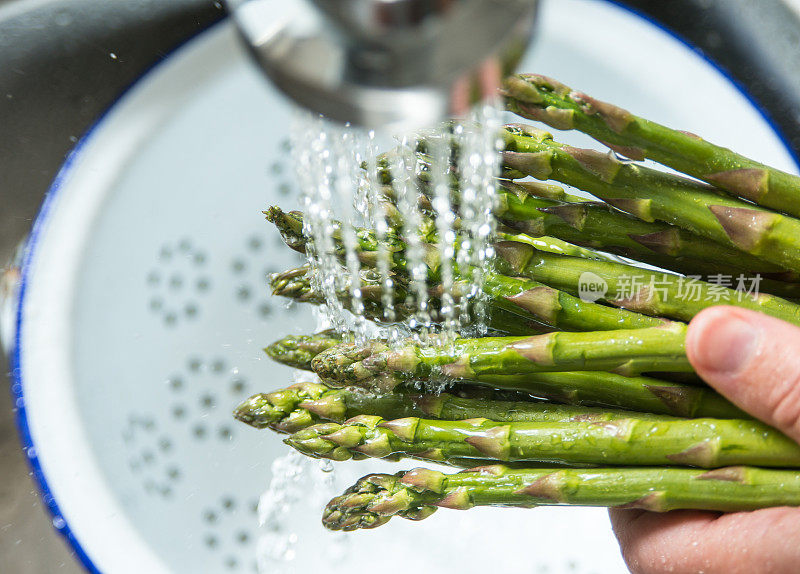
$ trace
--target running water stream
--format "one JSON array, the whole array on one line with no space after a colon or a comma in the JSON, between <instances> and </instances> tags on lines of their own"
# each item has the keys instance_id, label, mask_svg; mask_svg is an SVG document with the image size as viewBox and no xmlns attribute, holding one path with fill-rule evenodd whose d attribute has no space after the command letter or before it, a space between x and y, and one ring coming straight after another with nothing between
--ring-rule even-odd
<instances>
[{"instance_id":1,"label":"running water stream","mask_svg":"<svg viewBox=\"0 0 800 574\"><path fill-rule=\"evenodd\" d=\"M490 242L494 229L493 209L501 160L499 149L500 111L490 104L477 108L467 120L426 131L421 142L416 134L383 134L331 123L310 113L297 111L293 128L292 152L302 197L307 253L314 288L324 295L326 303L319 316L319 328L333 328L360 343L379 336L395 344L410 337L421 343L451 344L457 337L485 335L490 317L481 285L494 253ZM272 479L258 506L264 531L259 548L259 571L280 572L294 560L299 533L291 519L294 508L310 490L323 499L334 496L332 466L319 469L318 464L292 452L274 462ZM327 537L326 552L343 553L344 538ZM379 309L375 322L368 320L364 313L366 308ZM426 383L426 391L439 392L442 384Z\"/></svg>"},{"instance_id":2,"label":"running water stream","mask_svg":"<svg viewBox=\"0 0 800 574\"><path fill-rule=\"evenodd\" d=\"M315 287L324 294L328 317L334 329L362 341L375 334L375 328L364 316L365 303L362 273L379 279L381 316L376 318L381 335L393 341L409 335L424 343L433 335L448 340L465 333L484 334L488 320L482 287L483 274L493 255L489 240L493 231L492 207L496 194L495 183L500 167L497 138L500 125L500 111L487 105L476 110L469 120L425 132L422 141L414 134L395 134L393 139L357 128L332 124L307 112L298 112L293 131L293 152L305 215L303 228L308 241L307 255ZM379 145L385 141L383 149L389 152L379 155ZM376 298L373 284L369 297ZM458 184L457 190L451 189L454 179Z\"/></svg>"}]
</instances>

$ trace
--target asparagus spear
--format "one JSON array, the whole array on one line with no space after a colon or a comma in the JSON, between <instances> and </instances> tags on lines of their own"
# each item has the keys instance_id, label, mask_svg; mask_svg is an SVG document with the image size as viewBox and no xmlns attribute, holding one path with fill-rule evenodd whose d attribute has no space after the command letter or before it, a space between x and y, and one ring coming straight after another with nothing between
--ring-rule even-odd
<instances>
[{"instance_id":1,"label":"asparagus spear","mask_svg":"<svg viewBox=\"0 0 800 574\"><path fill-rule=\"evenodd\" d=\"M326 330L312 335L289 335L273 343L264 349L269 357L279 363L298 369L311 370L311 360L321 352L341 343L343 339L333 330Z\"/></svg>"},{"instance_id":2,"label":"asparagus spear","mask_svg":"<svg viewBox=\"0 0 800 574\"><path fill-rule=\"evenodd\" d=\"M535 373L518 376L487 376L483 384L489 387L520 392L542 398L572 405L608 407L683 417L750 418L747 414L707 387L670 382L642 376L630 377L604 372L580 372ZM290 350L281 355L291 365L311 371L311 360L316 354L313 341L302 354L302 361ZM283 347L292 350L297 344L288 337L290 343ZM298 337L298 339L313 339L316 335Z\"/></svg>"},{"instance_id":3,"label":"asparagus spear","mask_svg":"<svg viewBox=\"0 0 800 574\"><path fill-rule=\"evenodd\" d=\"M447 420L460 420L483 417L502 422L535 422L606 421L630 417L633 413L623 410L570 406L530 400L501 400L502 393L492 392L482 397L473 392L466 391L464 397L448 393L434 394L422 394L405 391L377 394L357 388L332 389L320 384L306 382L296 384L274 392L256 394L241 403L233 413L237 419L255 428L270 428L279 432L293 433L323 421L341 422L359 415L376 415L388 420L413 416ZM672 417L637 413L636 417L647 418L668 419Z\"/></svg>"},{"instance_id":4,"label":"asparagus spear","mask_svg":"<svg viewBox=\"0 0 800 574\"><path fill-rule=\"evenodd\" d=\"M781 268L734 248L719 244L675 226L663 223L642 221L617 210L604 203L594 202L569 203L542 199L530 191L530 187L505 181L498 191L498 205L495 212L502 222L513 228L531 235L550 235L572 243L600 249L660 267L671 269L687 274L698 275L726 272L780 272Z\"/></svg>"},{"instance_id":5,"label":"asparagus spear","mask_svg":"<svg viewBox=\"0 0 800 574\"><path fill-rule=\"evenodd\" d=\"M661 420L635 417L599 422L497 422L483 418L459 421L430 420L413 417L391 420L362 414L343 423L325 423L302 429L283 441L302 453L313 457L346 460L357 454L377 458L413 456L446 462L453 458L485 459L514 462L559 463L573 465L690 466L713 468L732 465L746 465L791 468L800 467L800 445L770 427L754 420L686 419Z\"/></svg>"},{"instance_id":6,"label":"asparagus spear","mask_svg":"<svg viewBox=\"0 0 800 574\"><path fill-rule=\"evenodd\" d=\"M676 275L643 269L621 263L594 261L551 254L539 251L524 243L516 241L503 241L494 245L498 256L496 264L499 271L512 275L522 275L552 287L578 294L581 285L589 277L606 283L606 293L598 293L599 300L649 315L667 317L678 320L688 321L703 309L720 304L732 305L758 311L800 325L800 305L765 293L749 294L718 285Z\"/></svg>"},{"instance_id":7,"label":"asparagus spear","mask_svg":"<svg viewBox=\"0 0 800 574\"><path fill-rule=\"evenodd\" d=\"M328 529L346 531L374 528L397 516L412 520L423 520L439 508L465 510L477 506L531 507L557 505L635 508L656 512L687 509L727 512L746 511L775 506L800 506L800 474L794 471L772 470L741 466L721 468L710 471L678 468L597 468L589 470L540 468L532 469L513 469L503 465L490 465L447 474L424 468L390 474L371 474L362 478L342 495L331 500L325 508L322 521Z\"/></svg>"},{"instance_id":8,"label":"asparagus spear","mask_svg":"<svg viewBox=\"0 0 800 574\"><path fill-rule=\"evenodd\" d=\"M490 298L489 325L492 329L510 334L527 334L540 333L547 330L546 326L567 330L615 330L657 326L663 324L664 320L622 309L617 309L584 301L565 292L554 289L529 279L509 277L485 271L482 289ZM306 273L301 268L277 274L272 277L273 294L288 296L296 300L317 303L324 303L324 298L314 290ZM365 317L379 321L382 317L380 280L371 278L367 273L362 273L361 288ZM414 312L405 308L406 293L399 284L395 286L395 311L400 319ZM435 303L441 296L441 285L432 288L430 293ZM461 290L460 286L466 280L459 280L454 287L454 293L458 298ZM341 299L346 303L350 301L349 292L344 292Z\"/></svg>"},{"instance_id":9,"label":"asparagus spear","mask_svg":"<svg viewBox=\"0 0 800 574\"><path fill-rule=\"evenodd\" d=\"M781 272L781 266L766 262L739 249L713 242L678 227L661 223L641 221L609 208L606 204L589 201L585 198L568 194L559 186L538 182L514 182L500 179L498 187L498 200L494 213L503 222L532 235L552 235L573 243L601 249L661 267L673 269L688 274L701 274L724 271ZM513 169L507 176L521 177L527 174ZM424 155L419 164L429 166L429 160ZM457 204L458 193L455 187L452 194ZM427 191L423 181L422 190ZM562 205L579 203L584 205Z\"/></svg>"},{"instance_id":10,"label":"asparagus spear","mask_svg":"<svg viewBox=\"0 0 800 574\"><path fill-rule=\"evenodd\" d=\"M541 121L557 129L577 129L593 137L619 153L635 160L649 158L718 187L734 195L775 210L800 216L800 177L761 164L722 147L710 143L691 133L674 130L636 116L627 111L574 90L552 79L538 75L515 75L507 79L505 86L508 109L524 117Z\"/></svg>"},{"instance_id":11,"label":"asparagus spear","mask_svg":"<svg viewBox=\"0 0 800 574\"><path fill-rule=\"evenodd\" d=\"M563 145L553 141L551 134L528 126L512 125L505 129L506 145L504 165L540 179L554 179L576 186L645 221L662 220L728 246L736 248L792 271L800 271L800 251L797 247L797 238L800 234L800 220L774 212L728 196L697 182L632 163L622 163L613 155Z\"/></svg>"},{"instance_id":12,"label":"asparagus spear","mask_svg":"<svg viewBox=\"0 0 800 574\"><path fill-rule=\"evenodd\" d=\"M685 354L685 324L671 323L657 327L616 331L611 334L602 331L578 333L556 332L528 337L488 337L476 339L458 339L452 344L424 346L409 344L394 349L382 341L372 342L362 345L344 343L317 355L312 361L312 367L325 382L334 386L356 385L388 391L404 382L442 376L456 380L478 381L487 376L512 376L533 373L583 370L613 371L619 374L630 375L646 372L693 372Z\"/></svg>"},{"instance_id":13,"label":"asparagus spear","mask_svg":"<svg viewBox=\"0 0 800 574\"><path fill-rule=\"evenodd\" d=\"M300 253L305 253L307 239L303 235L303 213L298 211L285 212L274 205L266 212L268 220L275 224L287 246ZM600 260L613 260L609 257L553 237L542 236L535 239L526 240L538 248L548 252ZM439 256L435 223L431 218L423 217L420 229L420 236L426 256L425 262L428 267L430 278L435 281L438 277ZM356 228L356 237L358 245L358 256L362 265L374 268L377 262L378 239L374 231L364 228ZM402 271L406 270L405 251L405 243L394 227L387 234L385 246L391 254L390 264L395 271ZM338 256L344 257L344 246L338 231L334 231L334 241ZM334 226L338 229L338 223L334 222Z\"/></svg>"},{"instance_id":14,"label":"asparagus spear","mask_svg":"<svg viewBox=\"0 0 800 574\"><path fill-rule=\"evenodd\" d=\"M515 239L495 245L501 258L499 270L507 275L518 275L524 272L516 259L524 259L531 261L526 270L528 277L550 287L577 294L581 275L585 272L594 273L607 282L611 298L603 298L605 302L644 314L656 316L661 315L675 319L688 321L701 310L715 304L724 303L760 311L796 323L800 317L800 305L763 293L753 296L701 281L687 280L678 276L644 270L634 266L608 261L593 261L564 257L559 254L526 248L524 244L531 244L530 239L521 234L514 236L500 234L505 238ZM300 235L302 228L302 216L299 212L285 213L273 207L270 212L283 234L286 243L302 252L306 242ZM359 256L366 265L375 265L376 240L372 231L359 229ZM428 243L426 260L429 270L429 280L435 283L438 279L439 256L435 246ZM404 247L400 239L390 239L394 265L401 270L405 268ZM618 300L613 299L613 295L622 291L624 280L631 281L635 278L639 286L630 285L629 293ZM608 328L600 324L571 327L566 322L562 328L589 329L603 330ZM583 316L592 317L605 312L595 307L594 312ZM766 288L779 290L774 281ZM537 255L528 260L526 252ZM680 294L689 291L692 297Z\"/></svg>"},{"instance_id":15,"label":"asparagus spear","mask_svg":"<svg viewBox=\"0 0 800 574\"><path fill-rule=\"evenodd\" d=\"M497 305L493 305L487 317L489 327L496 332L512 335L520 335L541 333L553 330L531 313L527 313L518 305L503 300ZM271 275L272 294L290 298L296 301L323 305L325 297L315 289L308 274L309 268L306 266ZM363 306L363 315L370 320L381 322L385 319L383 305L381 279L372 269L362 269L360 276L360 289ZM403 282L396 278L393 288L395 319L402 320L410 316L416 311L416 306L408 304L408 295ZM440 309L441 286L430 288L429 310L435 320ZM340 299L347 309L353 301L349 288L338 294ZM458 299L467 288L464 281L459 281L454 285L453 294ZM308 370L307 366L299 367Z\"/></svg>"},{"instance_id":16,"label":"asparagus spear","mask_svg":"<svg viewBox=\"0 0 800 574\"><path fill-rule=\"evenodd\" d=\"M597 371L573 371L569 372L531 373L523 375L509 376L498 375L482 377L477 383L493 388L524 392L536 397L569 404L620 408L636 411L687 417L734 418L745 419L750 417L723 397L707 387L661 380L643 376L627 377L613 373Z\"/></svg>"}]
</instances>

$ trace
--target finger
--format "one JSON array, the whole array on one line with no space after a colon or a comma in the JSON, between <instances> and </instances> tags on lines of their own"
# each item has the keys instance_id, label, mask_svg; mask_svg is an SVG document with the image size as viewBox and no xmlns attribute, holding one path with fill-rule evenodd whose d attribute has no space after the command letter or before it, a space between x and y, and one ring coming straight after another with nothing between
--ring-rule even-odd
<instances>
[{"instance_id":1,"label":"finger","mask_svg":"<svg viewBox=\"0 0 800 574\"><path fill-rule=\"evenodd\" d=\"M734 307L718 306L703 311L690 322L686 343L687 355L699 375L738 406L768 424L777 428L800 443L800 328L763 314Z\"/></svg>"},{"instance_id":2,"label":"finger","mask_svg":"<svg viewBox=\"0 0 800 574\"><path fill-rule=\"evenodd\" d=\"M650 512L610 509L610 517L626 563L633 574L659 574L663 573L684 574L703 572L707 574L750 574L754 572L774 574L795 573L800 556L800 513L799 509L783 507L752 512L719 515L715 513L695 511L675 511L662 514Z\"/></svg>"}]
</instances>

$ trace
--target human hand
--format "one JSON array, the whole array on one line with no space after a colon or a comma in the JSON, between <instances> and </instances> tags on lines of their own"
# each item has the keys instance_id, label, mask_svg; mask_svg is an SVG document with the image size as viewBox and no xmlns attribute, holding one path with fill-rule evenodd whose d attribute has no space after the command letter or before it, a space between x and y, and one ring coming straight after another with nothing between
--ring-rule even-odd
<instances>
[{"instance_id":1,"label":"human hand","mask_svg":"<svg viewBox=\"0 0 800 574\"><path fill-rule=\"evenodd\" d=\"M611 521L627 565L634 574L718 574L795 574L800 571L800 508L779 507L749 512L726 514L701 511L679 511L656 513L638 510L610 509ZM686 344L688 357L700 376L742 409L800 442L800 328L762 314L734 307L718 306L703 311L690 322Z\"/></svg>"}]
</instances>

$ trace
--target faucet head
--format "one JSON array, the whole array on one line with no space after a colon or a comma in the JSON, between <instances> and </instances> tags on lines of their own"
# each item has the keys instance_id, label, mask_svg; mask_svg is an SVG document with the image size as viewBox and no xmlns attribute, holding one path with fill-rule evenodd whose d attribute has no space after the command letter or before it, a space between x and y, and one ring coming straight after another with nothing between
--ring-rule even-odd
<instances>
[{"instance_id":1,"label":"faucet head","mask_svg":"<svg viewBox=\"0 0 800 574\"><path fill-rule=\"evenodd\" d=\"M403 129L431 125L484 96L492 96L500 75L512 71L531 39L538 0L227 0L227 7L260 66L277 87L296 103L334 120L374 128ZM497 76L494 83L487 78Z\"/></svg>"}]
</instances>

